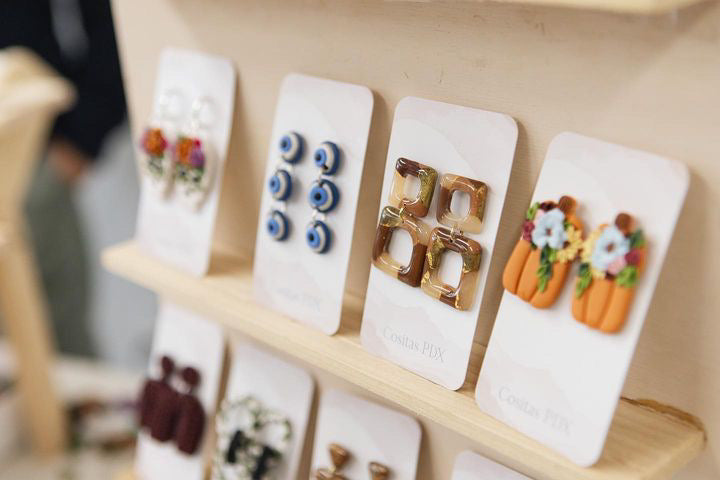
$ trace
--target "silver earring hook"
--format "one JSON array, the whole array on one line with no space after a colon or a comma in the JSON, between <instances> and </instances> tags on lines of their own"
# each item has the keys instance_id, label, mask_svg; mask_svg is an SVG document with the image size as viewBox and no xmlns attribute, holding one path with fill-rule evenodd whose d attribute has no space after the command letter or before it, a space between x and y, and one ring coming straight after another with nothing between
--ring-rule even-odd
<instances>
[{"instance_id":1,"label":"silver earring hook","mask_svg":"<svg viewBox=\"0 0 720 480\"><path fill-rule=\"evenodd\" d=\"M195 131L208 128L212 125L214 112L213 111L214 103L213 99L207 96L196 98L193 102L190 113L190 130ZM209 118L203 118L203 114L209 115Z\"/></svg>"},{"instance_id":2,"label":"silver earring hook","mask_svg":"<svg viewBox=\"0 0 720 480\"><path fill-rule=\"evenodd\" d=\"M162 92L158 100L153 116L156 121L177 119L180 115L180 103L182 102L183 96L179 89L171 88ZM175 110L173 112L173 106L175 106Z\"/></svg>"}]
</instances>

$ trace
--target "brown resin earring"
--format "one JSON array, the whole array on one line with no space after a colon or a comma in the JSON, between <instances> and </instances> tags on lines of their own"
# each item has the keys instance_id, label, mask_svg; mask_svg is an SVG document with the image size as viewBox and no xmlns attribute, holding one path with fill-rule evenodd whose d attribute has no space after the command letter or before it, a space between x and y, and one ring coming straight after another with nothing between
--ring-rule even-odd
<instances>
[{"instance_id":1,"label":"brown resin earring","mask_svg":"<svg viewBox=\"0 0 720 480\"><path fill-rule=\"evenodd\" d=\"M516 295L537 308L547 308L553 305L561 290L572 262L578 255L582 245L583 226L575 215L576 201L571 197L563 195L557 203L552 201L534 203L527 211L521 237L515 247L506 265L503 275L503 286L509 292Z\"/></svg>"},{"instance_id":2,"label":"brown resin earring","mask_svg":"<svg viewBox=\"0 0 720 480\"><path fill-rule=\"evenodd\" d=\"M377 462L371 462L368 466L371 480L385 480L389 479L391 471L388 467L384 465Z\"/></svg>"},{"instance_id":3,"label":"brown resin earring","mask_svg":"<svg viewBox=\"0 0 720 480\"><path fill-rule=\"evenodd\" d=\"M198 371L191 367L186 367L181 371L181 376L188 389L187 393L180 395L178 403L178 419L174 436L177 447L181 452L191 455L196 452L202 438L205 424L205 413L202 405L196 396L194 391L200 382L200 375Z\"/></svg>"},{"instance_id":4,"label":"brown resin earring","mask_svg":"<svg viewBox=\"0 0 720 480\"><path fill-rule=\"evenodd\" d=\"M449 227L454 227L465 232L474 233L480 233L482 229L484 213L488 189L487 185L483 182L452 174L446 174L441 177L440 185L441 187L438 199L437 214L437 218L438 222ZM468 212L465 216L461 216L454 214L451 210L452 195L456 192L465 192L470 198L470 206Z\"/></svg>"},{"instance_id":5,"label":"brown resin earring","mask_svg":"<svg viewBox=\"0 0 720 480\"><path fill-rule=\"evenodd\" d=\"M333 466L331 467L324 467L317 470L315 474L315 480L348 480L345 476L340 473L340 471L350 458L350 453L343 447L337 444L330 444L328 448Z\"/></svg>"},{"instance_id":6,"label":"brown resin earring","mask_svg":"<svg viewBox=\"0 0 720 480\"><path fill-rule=\"evenodd\" d=\"M619 213L613 225L602 225L588 236L583 245L582 260L575 284L575 292L572 307L573 317L592 328L598 329L606 333L617 333L624 325L634 294L636 284L645 263L646 251L646 243L642 229L635 229L633 219L629 214Z\"/></svg>"},{"instance_id":7,"label":"brown resin earring","mask_svg":"<svg viewBox=\"0 0 720 480\"><path fill-rule=\"evenodd\" d=\"M405 211L417 217L425 217L428 213L434 192L436 180L438 175L436 170L432 168L414 161L404 158L399 158L396 163L394 175L389 200L391 205L397 208L405 207ZM405 185L408 175L419 178L420 186L418 193L414 199L409 199L405 197Z\"/></svg>"}]
</instances>

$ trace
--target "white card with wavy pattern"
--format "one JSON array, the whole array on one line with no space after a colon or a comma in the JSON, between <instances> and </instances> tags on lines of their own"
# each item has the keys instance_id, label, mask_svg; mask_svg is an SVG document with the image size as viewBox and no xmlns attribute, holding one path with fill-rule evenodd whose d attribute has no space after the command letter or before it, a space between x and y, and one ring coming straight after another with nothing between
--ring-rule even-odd
<instances>
[{"instance_id":1,"label":"white card with wavy pattern","mask_svg":"<svg viewBox=\"0 0 720 480\"><path fill-rule=\"evenodd\" d=\"M367 87L298 74L290 74L284 80L281 86L269 148L265 175L263 179L261 204L258 223L254 265L254 295L259 303L330 335L334 334L340 326L344 292L355 223L355 218L374 102L372 93ZM340 165L338 171L327 178L334 182L339 192L339 202L333 210L318 218L326 223L332 233L328 252L320 254L311 250L306 241L306 229L314 214L307 198L313 183L318 179L319 170L313 161L313 152L325 141L335 142L340 151ZM274 200L269 191L268 182L277 167L289 168L280 158L279 143L284 134L292 130L303 138L304 152L299 161L292 165L292 188L290 198L283 204ZM284 210L289 223L289 234L285 240L275 241L267 230L268 214L274 209Z\"/></svg>"},{"instance_id":2,"label":"white card with wavy pattern","mask_svg":"<svg viewBox=\"0 0 720 480\"><path fill-rule=\"evenodd\" d=\"M476 400L482 410L553 449L581 466L590 466L600 458L609 429L635 349L689 184L689 173L685 165L677 161L572 133L562 133L553 140L548 150L531 202L559 199L561 195L569 195L577 200L576 215L584 225L586 235L604 223L612 223L618 213L625 212L633 216L644 232L647 244L646 269L641 273L624 327L618 333L607 334L576 321L571 311L578 261L571 267L560 295L550 309L536 309L513 294L504 292L476 388ZM523 218L517 218L518 237Z\"/></svg>"},{"instance_id":3,"label":"white card with wavy pattern","mask_svg":"<svg viewBox=\"0 0 720 480\"><path fill-rule=\"evenodd\" d=\"M420 219L432 229L441 226L436 218L441 175L453 174L484 182L488 188L482 229L480 233L463 233L482 245L482 255L474 300L471 309L460 311L427 294L419 287L412 287L372 265L365 303L361 335L364 348L449 389L458 389L464 383L494 246L514 158L518 131L514 119L504 114L407 96L396 108L385 171L380 210L387 205L397 159L403 157L433 168L439 173L428 215ZM444 255L440 269L442 278L447 284L457 285L462 262L459 254L449 253ZM412 247L408 234L398 228L393 234L388 250L395 259L409 258ZM453 195L451 208L461 216L468 211L469 201L461 195Z\"/></svg>"}]
</instances>

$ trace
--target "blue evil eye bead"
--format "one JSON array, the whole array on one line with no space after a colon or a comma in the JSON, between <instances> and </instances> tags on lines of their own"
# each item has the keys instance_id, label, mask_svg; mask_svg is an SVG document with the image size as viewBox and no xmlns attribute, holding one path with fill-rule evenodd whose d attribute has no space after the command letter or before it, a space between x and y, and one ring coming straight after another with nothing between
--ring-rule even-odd
<instances>
[{"instance_id":1,"label":"blue evil eye bead","mask_svg":"<svg viewBox=\"0 0 720 480\"><path fill-rule=\"evenodd\" d=\"M335 143L327 141L324 142L316 149L313 157L315 165L322 170L325 175L333 175L337 170L340 164L340 151Z\"/></svg>"},{"instance_id":2,"label":"blue evil eye bead","mask_svg":"<svg viewBox=\"0 0 720 480\"><path fill-rule=\"evenodd\" d=\"M311 206L320 212L325 213L331 211L337 205L339 198L339 192L336 186L331 181L323 179L315 183L311 189L309 195L309 201Z\"/></svg>"},{"instance_id":3,"label":"blue evil eye bead","mask_svg":"<svg viewBox=\"0 0 720 480\"><path fill-rule=\"evenodd\" d=\"M330 230L324 222L317 220L309 225L306 231L306 240L309 247L315 252L321 254L327 252L330 246L331 240L331 234Z\"/></svg>"},{"instance_id":4,"label":"blue evil eye bead","mask_svg":"<svg viewBox=\"0 0 720 480\"><path fill-rule=\"evenodd\" d=\"M289 225L287 219L283 213L273 209L267 221L266 226L268 233L274 240L281 241L287 238L289 231Z\"/></svg>"},{"instance_id":5,"label":"blue evil eye bead","mask_svg":"<svg viewBox=\"0 0 720 480\"><path fill-rule=\"evenodd\" d=\"M282 201L288 199L291 194L292 188L292 179L288 171L277 169L269 181L268 185L271 195L275 200Z\"/></svg>"},{"instance_id":6,"label":"blue evil eye bead","mask_svg":"<svg viewBox=\"0 0 720 480\"><path fill-rule=\"evenodd\" d=\"M295 163L299 161L303 153L303 140L301 136L294 132L289 132L282 136L279 143L279 146L282 158L289 163Z\"/></svg>"}]
</instances>

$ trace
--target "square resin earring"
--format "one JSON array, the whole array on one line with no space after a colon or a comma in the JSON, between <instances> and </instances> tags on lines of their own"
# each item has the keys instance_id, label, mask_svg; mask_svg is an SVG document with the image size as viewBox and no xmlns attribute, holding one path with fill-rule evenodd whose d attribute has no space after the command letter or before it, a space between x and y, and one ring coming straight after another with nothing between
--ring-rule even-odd
<instances>
[{"instance_id":1,"label":"square resin earring","mask_svg":"<svg viewBox=\"0 0 720 480\"><path fill-rule=\"evenodd\" d=\"M404 207L405 211L417 217L423 217L427 215L432 199L438 174L436 170L432 168L414 161L404 158L399 158L396 163L395 170L390 195L390 204L396 208L400 208ZM420 183L420 187L416 197L408 200L405 196L405 186L408 174L418 178Z\"/></svg>"},{"instance_id":2,"label":"square resin earring","mask_svg":"<svg viewBox=\"0 0 720 480\"><path fill-rule=\"evenodd\" d=\"M292 194L293 183L292 178L293 165L299 162L304 152L304 138L295 132L288 132L281 137L279 144L280 157L283 161L275 170L268 182L268 186L271 196L278 204L269 211L266 227L268 233L275 241L284 241L290 233L290 224L285 212L286 203Z\"/></svg>"},{"instance_id":3,"label":"square resin earring","mask_svg":"<svg viewBox=\"0 0 720 480\"><path fill-rule=\"evenodd\" d=\"M538 308L548 308L555 302L564 283L571 264L581 250L583 229L582 225L575 215L576 201L568 196L563 196L557 203L550 201L534 203L527 211L521 237L515 247L506 265L503 275L503 286L509 292Z\"/></svg>"},{"instance_id":4,"label":"square resin earring","mask_svg":"<svg viewBox=\"0 0 720 480\"><path fill-rule=\"evenodd\" d=\"M214 114L212 100L206 96L194 102L191 109L189 129L179 135L173 147L173 157L175 168L175 180L182 188L182 197L190 209L199 210L209 191L216 167L217 161L215 150L210 140L209 129L214 119Z\"/></svg>"},{"instance_id":5,"label":"square resin earring","mask_svg":"<svg viewBox=\"0 0 720 480\"><path fill-rule=\"evenodd\" d=\"M446 174L441 176L440 185L441 189L438 197L437 216L438 222L446 226L471 233L479 233L482 231L483 219L488 188L486 184L480 181L456 175ZM457 191L467 193L470 198L470 205L468 213L464 216L455 215L451 210L452 195Z\"/></svg>"},{"instance_id":6,"label":"square resin earring","mask_svg":"<svg viewBox=\"0 0 720 480\"><path fill-rule=\"evenodd\" d=\"M381 213L372 252L372 263L382 271L415 288L420 285L423 267L429 236L429 227L420 220L405 212L404 208L398 209L387 205ZM393 233L396 228L403 229L409 233L413 242L413 246L410 260L407 266L403 265L392 257L388 250Z\"/></svg>"},{"instance_id":7,"label":"square resin earring","mask_svg":"<svg viewBox=\"0 0 720 480\"><path fill-rule=\"evenodd\" d=\"M572 308L573 317L592 328L598 329L606 333L618 332L624 325L634 294L635 286L645 262L646 252L646 244L642 229L634 229L634 222L631 216L621 212L616 218L613 225L602 225L589 235L582 248L582 261L575 284L575 292Z\"/></svg>"},{"instance_id":8,"label":"square resin earring","mask_svg":"<svg viewBox=\"0 0 720 480\"><path fill-rule=\"evenodd\" d=\"M479 243L463 235L459 235L454 231L439 226L431 232L430 241L427 251L421 285L422 290L430 296L459 310L469 310L473 305L479 277L479 270L482 254L482 248ZM440 267L443 255L448 251L452 251L461 255L463 264L460 279L456 288L444 283L440 278Z\"/></svg>"},{"instance_id":9,"label":"square resin earring","mask_svg":"<svg viewBox=\"0 0 720 480\"><path fill-rule=\"evenodd\" d=\"M150 179L152 188L162 198L168 194L173 180L173 163L170 146L177 132L178 113L182 99L182 95L173 89L162 93L154 112L141 138L139 145L142 153L139 157L140 171Z\"/></svg>"}]
</instances>

